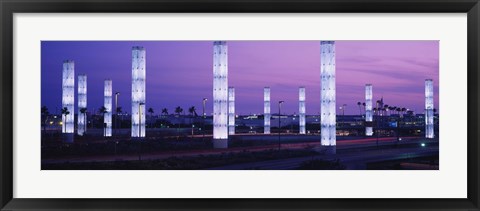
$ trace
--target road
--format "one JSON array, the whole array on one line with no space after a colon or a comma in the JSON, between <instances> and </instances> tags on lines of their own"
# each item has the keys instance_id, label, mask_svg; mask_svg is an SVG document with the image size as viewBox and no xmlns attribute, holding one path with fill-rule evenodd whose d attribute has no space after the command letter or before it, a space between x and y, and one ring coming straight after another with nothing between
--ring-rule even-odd
<instances>
[{"instance_id":1,"label":"road","mask_svg":"<svg viewBox=\"0 0 480 211\"><path fill-rule=\"evenodd\" d=\"M232 153L248 151L260 151L272 149L278 149L278 143L269 145L250 147L239 147L224 149L207 149L199 150L175 151L148 153L141 154L141 160L149 160L162 159L174 156L180 157L183 156L188 156L209 155L227 153ZM103 162L123 160L123 161L134 160L139 160L139 154L130 154L128 155L102 155L90 156L68 157L62 158L42 159L42 164L68 163L83 162ZM372 148L377 146L377 138L369 138L365 139L347 140L337 141L337 151L352 149ZM418 143L418 137L404 137L401 142L397 142L395 137L384 137L378 139L378 145L382 146L399 144L400 145L409 145ZM320 145L319 142L300 142L296 143L284 143L280 145L281 149L301 149L317 147Z\"/></svg>"},{"instance_id":2,"label":"road","mask_svg":"<svg viewBox=\"0 0 480 211\"><path fill-rule=\"evenodd\" d=\"M210 168L207 170L243 170L247 169L268 170L291 170L299 167L301 163L312 159L333 160L339 159L342 164L346 165L347 169L364 169L367 163L385 161L400 160L404 159L438 155L439 146L432 146L430 147L413 149L411 148L399 148L375 150L369 150L367 154L365 151L355 152L350 152L342 154L330 155L324 155L304 157L256 162L239 164Z\"/></svg>"}]
</instances>

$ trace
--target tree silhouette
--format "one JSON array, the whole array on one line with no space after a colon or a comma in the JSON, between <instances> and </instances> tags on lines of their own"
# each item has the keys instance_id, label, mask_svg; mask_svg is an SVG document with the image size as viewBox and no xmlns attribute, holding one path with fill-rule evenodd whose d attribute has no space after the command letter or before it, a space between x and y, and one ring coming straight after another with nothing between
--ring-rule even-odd
<instances>
[{"instance_id":1,"label":"tree silhouette","mask_svg":"<svg viewBox=\"0 0 480 211\"><path fill-rule=\"evenodd\" d=\"M66 123L65 123L67 119L67 115L71 114L70 113L70 112L67 107L63 107L61 111L62 115L64 115L65 122L62 122L62 123L64 126L64 130L66 133Z\"/></svg>"},{"instance_id":2,"label":"tree silhouette","mask_svg":"<svg viewBox=\"0 0 480 211\"><path fill-rule=\"evenodd\" d=\"M192 137L194 132L193 125L193 120L192 122L193 116L197 117L199 115L197 115L195 106L193 106L188 109L188 110L190 114L190 119L192 131Z\"/></svg>"},{"instance_id":3,"label":"tree silhouette","mask_svg":"<svg viewBox=\"0 0 480 211\"><path fill-rule=\"evenodd\" d=\"M41 109L41 113L43 120L42 126L43 128L43 133L46 134L46 125L48 121L49 112L47 107L46 106L42 106Z\"/></svg>"},{"instance_id":4,"label":"tree silhouette","mask_svg":"<svg viewBox=\"0 0 480 211\"><path fill-rule=\"evenodd\" d=\"M175 109L175 113L177 113L180 118L180 115L183 111L183 109L179 106L178 105ZM180 121L178 124L178 132L180 128Z\"/></svg>"},{"instance_id":5,"label":"tree silhouette","mask_svg":"<svg viewBox=\"0 0 480 211\"><path fill-rule=\"evenodd\" d=\"M150 127L152 127L152 117L154 112L153 108L149 108L148 111L148 112L150 115Z\"/></svg>"},{"instance_id":6,"label":"tree silhouette","mask_svg":"<svg viewBox=\"0 0 480 211\"><path fill-rule=\"evenodd\" d=\"M196 110L195 106L193 106L189 108L189 111L190 115L194 116L198 116L196 112Z\"/></svg>"},{"instance_id":7,"label":"tree silhouette","mask_svg":"<svg viewBox=\"0 0 480 211\"><path fill-rule=\"evenodd\" d=\"M87 118L85 114L86 114L87 110L87 108L85 107L80 109L80 113L82 113L84 117L84 126L83 130L84 128L84 133L86 132L87 126L86 128L87 124Z\"/></svg>"},{"instance_id":8,"label":"tree silhouette","mask_svg":"<svg viewBox=\"0 0 480 211\"><path fill-rule=\"evenodd\" d=\"M105 106L101 106L99 109L99 112L102 114L103 118L103 125L102 123L104 130L104 136L106 135L106 131L105 118L105 113L106 113L108 112L106 107Z\"/></svg>"},{"instance_id":9,"label":"tree silhouette","mask_svg":"<svg viewBox=\"0 0 480 211\"><path fill-rule=\"evenodd\" d=\"M164 115L168 115L168 109L167 108L163 108L162 111L163 116Z\"/></svg>"},{"instance_id":10,"label":"tree silhouette","mask_svg":"<svg viewBox=\"0 0 480 211\"><path fill-rule=\"evenodd\" d=\"M183 112L183 108L182 108L179 106L178 105L175 109L175 113L177 113L179 115Z\"/></svg>"}]
</instances>

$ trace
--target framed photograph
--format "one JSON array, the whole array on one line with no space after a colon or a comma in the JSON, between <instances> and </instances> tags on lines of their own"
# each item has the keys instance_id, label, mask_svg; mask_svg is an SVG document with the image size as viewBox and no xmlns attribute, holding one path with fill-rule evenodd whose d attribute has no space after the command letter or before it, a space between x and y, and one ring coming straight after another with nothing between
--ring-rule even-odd
<instances>
[{"instance_id":1,"label":"framed photograph","mask_svg":"<svg viewBox=\"0 0 480 211\"><path fill-rule=\"evenodd\" d=\"M415 210L421 209L479 210L478 159L479 19L479 0L455 1L321 1L213 1L207 0L163 1L38 1L1 1L1 93L1 210L19 210L82 209L86 210L147 209L164 210L229 209L262 210L283 209L354 210L358 209Z\"/></svg>"}]
</instances>

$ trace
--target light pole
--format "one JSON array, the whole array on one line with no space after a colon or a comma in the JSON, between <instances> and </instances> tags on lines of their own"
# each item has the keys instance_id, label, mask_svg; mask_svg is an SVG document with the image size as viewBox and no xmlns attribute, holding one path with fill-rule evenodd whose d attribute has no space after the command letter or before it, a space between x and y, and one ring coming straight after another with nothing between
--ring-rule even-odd
<instances>
[{"instance_id":1,"label":"light pole","mask_svg":"<svg viewBox=\"0 0 480 211\"><path fill-rule=\"evenodd\" d=\"M280 117L281 111L281 105L285 102L283 101L279 101L278 104L279 111L278 114L279 125L278 126L278 147L279 151L281 147L280 136L281 120L281 115Z\"/></svg>"},{"instance_id":2,"label":"light pole","mask_svg":"<svg viewBox=\"0 0 480 211\"><path fill-rule=\"evenodd\" d=\"M120 92L116 92L115 95L115 112L114 125L115 129L114 127L116 133L118 132L117 130L117 126L118 110L118 97L120 94Z\"/></svg>"},{"instance_id":3,"label":"light pole","mask_svg":"<svg viewBox=\"0 0 480 211\"><path fill-rule=\"evenodd\" d=\"M205 105L207 100L208 100L207 98L203 98L202 102L203 104L202 119L203 117L202 126L202 131L203 133L202 142L205 136L205 116L206 118L205 109Z\"/></svg>"},{"instance_id":4,"label":"light pole","mask_svg":"<svg viewBox=\"0 0 480 211\"><path fill-rule=\"evenodd\" d=\"M343 108L342 115L344 116L347 105L348 104L343 104Z\"/></svg>"},{"instance_id":5,"label":"light pole","mask_svg":"<svg viewBox=\"0 0 480 211\"><path fill-rule=\"evenodd\" d=\"M376 132L376 138L377 136L376 144L378 150L379 144L379 128L380 126L379 121L380 121L379 117L378 113L379 115L378 106L379 102L377 99L376 106L376 121L377 119L376 124L377 125Z\"/></svg>"}]
</instances>

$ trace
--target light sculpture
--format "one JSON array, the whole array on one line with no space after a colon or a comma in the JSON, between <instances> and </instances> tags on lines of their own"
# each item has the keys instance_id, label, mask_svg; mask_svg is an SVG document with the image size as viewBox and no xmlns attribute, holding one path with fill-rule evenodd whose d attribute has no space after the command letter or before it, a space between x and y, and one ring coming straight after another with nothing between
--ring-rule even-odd
<instances>
[{"instance_id":1,"label":"light sculpture","mask_svg":"<svg viewBox=\"0 0 480 211\"><path fill-rule=\"evenodd\" d=\"M214 148L228 148L228 49L226 41L215 41L213 45L213 108L213 138Z\"/></svg>"},{"instance_id":2,"label":"light sculpture","mask_svg":"<svg viewBox=\"0 0 480 211\"><path fill-rule=\"evenodd\" d=\"M83 136L86 131L87 127L86 128L87 122L86 114L87 102L87 77L85 74L81 74L79 75L78 76L78 108L77 129L77 133L78 135Z\"/></svg>"},{"instance_id":3,"label":"light sculpture","mask_svg":"<svg viewBox=\"0 0 480 211\"><path fill-rule=\"evenodd\" d=\"M299 90L299 134L306 134L306 129L305 125L306 121L306 111L305 102L306 98L305 93L305 87L300 87Z\"/></svg>"},{"instance_id":4,"label":"light sculpture","mask_svg":"<svg viewBox=\"0 0 480 211\"><path fill-rule=\"evenodd\" d=\"M336 154L336 105L335 70L335 41L320 41L321 61L321 146L327 149L327 153Z\"/></svg>"},{"instance_id":5,"label":"light sculpture","mask_svg":"<svg viewBox=\"0 0 480 211\"><path fill-rule=\"evenodd\" d=\"M145 137L145 112L140 112L140 107L145 104L146 100L145 95L146 97L146 52L144 47L138 46L133 46L132 49L132 99L131 122L131 137Z\"/></svg>"},{"instance_id":6,"label":"light sculpture","mask_svg":"<svg viewBox=\"0 0 480 211\"><path fill-rule=\"evenodd\" d=\"M228 124L229 130L228 134L231 135L235 134L235 88L233 87L229 87L228 92Z\"/></svg>"}]
</instances>

